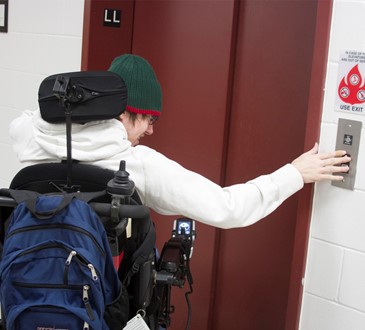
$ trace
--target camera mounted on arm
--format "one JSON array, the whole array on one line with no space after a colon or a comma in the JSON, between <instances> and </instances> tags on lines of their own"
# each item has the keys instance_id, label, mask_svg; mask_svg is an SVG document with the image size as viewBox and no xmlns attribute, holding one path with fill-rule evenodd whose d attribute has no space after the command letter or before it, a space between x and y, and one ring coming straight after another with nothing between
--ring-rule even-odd
<instances>
[{"instance_id":1,"label":"camera mounted on arm","mask_svg":"<svg viewBox=\"0 0 365 330\"><path fill-rule=\"evenodd\" d=\"M162 284L161 304L159 312L159 323L167 328L171 324L170 314L174 312L174 306L171 305L171 289L173 285L182 288L187 280L189 285L189 291L184 294L188 305L188 319L186 329L190 328L189 327L191 316L191 309L189 296L193 291L192 287L193 281L192 275L190 269L190 260L192 256L194 243L196 237L195 222L194 220L187 218L179 218L174 221L172 233L170 240L164 244L157 267L158 271L156 275L156 280L157 284Z\"/></svg>"}]
</instances>

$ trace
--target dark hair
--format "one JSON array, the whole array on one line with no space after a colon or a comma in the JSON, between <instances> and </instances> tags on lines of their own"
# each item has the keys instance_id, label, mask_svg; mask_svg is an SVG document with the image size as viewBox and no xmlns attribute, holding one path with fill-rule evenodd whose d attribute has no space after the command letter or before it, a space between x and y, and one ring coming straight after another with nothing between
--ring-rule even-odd
<instances>
[{"instance_id":1,"label":"dark hair","mask_svg":"<svg viewBox=\"0 0 365 330\"><path fill-rule=\"evenodd\" d=\"M155 116L147 114L139 114L142 116L142 120L144 120L149 116L150 116L149 121L149 125L153 125L159 118L159 116ZM129 115L129 117L133 125L135 125L135 121L137 120L138 113L136 113L125 110Z\"/></svg>"},{"instance_id":2,"label":"dark hair","mask_svg":"<svg viewBox=\"0 0 365 330\"><path fill-rule=\"evenodd\" d=\"M127 111L126 109L126 112L128 112L129 116L130 119L133 125L134 125L137 119L137 115L139 114L136 113ZM142 118L143 119L147 118L148 115L146 114L141 114Z\"/></svg>"}]
</instances>

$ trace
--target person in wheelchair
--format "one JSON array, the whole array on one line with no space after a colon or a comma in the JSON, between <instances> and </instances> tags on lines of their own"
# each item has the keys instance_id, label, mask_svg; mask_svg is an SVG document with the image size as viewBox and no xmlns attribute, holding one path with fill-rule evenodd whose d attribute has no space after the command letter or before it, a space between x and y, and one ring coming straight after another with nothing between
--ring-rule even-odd
<instances>
[{"instance_id":1,"label":"person in wheelchair","mask_svg":"<svg viewBox=\"0 0 365 330\"><path fill-rule=\"evenodd\" d=\"M141 138L153 134L154 123L162 114L162 95L161 88L154 71L150 64L142 57L130 54L124 54L114 59L109 70L119 75L125 82L128 93L127 108L119 117L114 119L72 124L72 158L83 164L90 164L115 171L119 169L120 160L126 160L127 170L135 183L136 189L144 205L161 214L168 215L182 215L216 227L225 228L243 227L253 224L275 210L282 202L302 188L304 184L327 180L342 180L341 172L347 172L349 168L344 164L350 161L345 151L338 151L319 153L317 142L312 149L270 174L264 175L250 181L227 187L221 187L199 174L187 169L153 149L139 144ZM26 111L10 124L10 134L14 143L14 149L19 159L25 166L42 163L59 162L66 159L66 143L65 124L56 124L45 122L38 111Z\"/></svg>"}]
</instances>

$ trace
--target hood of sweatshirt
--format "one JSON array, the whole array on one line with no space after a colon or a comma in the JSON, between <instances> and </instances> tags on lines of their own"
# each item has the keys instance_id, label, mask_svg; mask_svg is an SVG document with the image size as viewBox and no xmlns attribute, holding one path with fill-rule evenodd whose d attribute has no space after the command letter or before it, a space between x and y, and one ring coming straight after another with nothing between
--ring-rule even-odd
<instances>
[{"instance_id":1,"label":"hood of sweatshirt","mask_svg":"<svg viewBox=\"0 0 365 330\"><path fill-rule=\"evenodd\" d=\"M9 133L13 143L13 148L17 155L20 162L31 164L43 162L56 162L67 157L67 149L66 128L66 124L52 124L47 122L42 119L39 110L33 111L28 110L23 112L21 116L12 121L9 128ZM122 123L115 119L98 121L81 124L73 123L71 132L72 136L72 159L84 162L96 162L104 159L111 158L118 153L130 148L131 144L128 140L126 131Z\"/></svg>"}]
</instances>

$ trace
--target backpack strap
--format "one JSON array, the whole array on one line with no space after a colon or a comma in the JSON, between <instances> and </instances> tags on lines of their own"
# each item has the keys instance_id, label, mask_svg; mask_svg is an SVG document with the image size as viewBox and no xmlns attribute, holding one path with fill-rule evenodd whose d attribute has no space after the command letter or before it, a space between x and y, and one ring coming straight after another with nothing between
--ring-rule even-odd
<instances>
[{"instance_id":1,"label":"backpack strap","mask_svg":"<svg viewBox=\"0 0 365 330\"><path fill-rule=\"evenodd\" d=\"M60 203L54 208L49 210L45 210L41 211L36 208L37 198L27 199L29 200L24 201L27 208L35 217L41 220L49 219L68 206L72 201L75 197L73 194L64 194L58 197L63 197Z\"/></svg>"},{"instance_id":2,"label":"backpack strap","mask_svg":"<svg viewBox=\"0 0 365 330\"><path fill-rule=\"evenodd\" d=\"M151 250L151 246L153 249L155 246L156 234L155 229L152 223L150 224L149 230L144 239L142 243L138 248L132 255L130 258L130 268L125 277L123 282L127 287L129 284L132 276L139 272L140 266L144 264L149 258Z\"/></svg>"},{"instance_id":3,"label":"backpack strap","mask_svg":"<svg viewBox=\"0 0 365 330\"><path fill-rule=\"evenodd\" d=\"M92 192L86 192L51 194L46 194L43 196L64 196L58 206L50 210L40 211L36 209L37 198L42 195L33 191L24 190L6 189L0 189L0 194L5 195L11 197L15 200L17 204L24 202L26 206L33 215L39 219L48 219L50 218L69 205L74 198L81 200L87 203L92 200L96 198L100 197L106 194L106 191Z\"/></svg>"},{"instance_id":4,"label":"backpack strap","mask_svg":"<svg viewBox=\"0 0 365 330\"><path fill-rule=\"evenodd\" d=\"M37 198L40 194L34 191L22 190L8 189L2 188L4 189L0 189L0 194L3 196L5 196L13 198L16 203L19 204L29 199Z\"/></svg>"}]
</instances>

